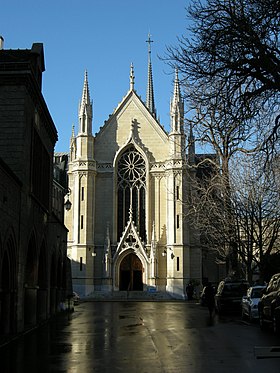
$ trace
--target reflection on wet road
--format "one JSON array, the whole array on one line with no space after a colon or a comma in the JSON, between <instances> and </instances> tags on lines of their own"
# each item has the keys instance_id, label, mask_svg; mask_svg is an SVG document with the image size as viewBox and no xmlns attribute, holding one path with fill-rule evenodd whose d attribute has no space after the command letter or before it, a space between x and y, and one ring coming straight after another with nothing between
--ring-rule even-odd
<instances>
[{"instance_id":1,"label":"reflection on wet road","mask_svg":"<svg viewBox=\"0 0 280 373\"><path fill-rule=\"evenodd\" d=\"M230 372L280 372L280 359L267 359L257 360L254 354L254 346L280 345L280 341L270 332L262 333L257 324L251 325L243 322L236 316L220 318L216 316L211 320L206 309L194 303L180 302L84 302L79 305L71 316L62 315L34 332L27 334L16 342L0 349L1 367L0 372L26 372L30 373L59 372L108 372L177 373L181 372L188 373L205 372L209 373Z\"/></svg>"}]
</instances>

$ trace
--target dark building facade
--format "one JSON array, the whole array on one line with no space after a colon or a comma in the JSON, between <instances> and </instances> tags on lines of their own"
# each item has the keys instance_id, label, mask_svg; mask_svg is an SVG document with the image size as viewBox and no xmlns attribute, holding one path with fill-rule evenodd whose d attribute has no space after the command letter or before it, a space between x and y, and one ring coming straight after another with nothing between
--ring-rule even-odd
<instances>
[{"instance_id":1,"label":"dark building facade","mask_svg":"<svg viewBox=\"0 0 280 373\"><path fill-rule=\"evenodd\" d=\"M54 173L53 164L54 147L57 140L57 132L41 91L42 85L42 74L45 70L43 45L35 42L29 50L10 50L0 49L0 335L16 334L35 326L57 312L71 290L66 248L67 242L67 230L64 224L63 204L66 187L53 177Z\"/></svg>"}]
</instances>

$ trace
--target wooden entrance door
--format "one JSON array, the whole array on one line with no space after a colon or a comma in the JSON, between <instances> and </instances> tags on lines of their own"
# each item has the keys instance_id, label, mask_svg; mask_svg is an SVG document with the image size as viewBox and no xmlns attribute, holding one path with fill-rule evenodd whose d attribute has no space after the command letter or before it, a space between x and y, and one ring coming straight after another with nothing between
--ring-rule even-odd
<instances>
[{"instance_id":1,"label":"wooden entrance door","mask_svg":"<svg viewBox=\"0 0 280 373\"><path fill-rule=\"evenodd\" d=\"M143 289L143 284L142 277L143 271L142 264L139 258L134 254L128 254L122 261L120 267L120 284L119 289L123 291L123 290L130 291L137 291L135 290L142 291Z\"/></svg>"}]
</instances>

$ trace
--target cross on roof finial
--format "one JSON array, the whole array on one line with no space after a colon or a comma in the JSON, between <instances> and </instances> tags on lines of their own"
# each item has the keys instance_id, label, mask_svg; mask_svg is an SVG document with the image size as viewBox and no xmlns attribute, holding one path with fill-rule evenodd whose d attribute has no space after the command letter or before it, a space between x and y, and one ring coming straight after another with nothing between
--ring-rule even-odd
<instances>
[{"instance_id":1,"label":"cross on roof finial","mask_svg":"<svg viewBox=\"0 0 280 373\"><path fill-rule=\"evenodd\" d=\"M134 68L133 63L131 63L130 70L130 90L134 90L134 78L135 80L134 73Z\"/></svg>"},{"instance_id":2,"label":"cross on roof finial","mask_svg":"<svg viewBox=\"0 0 280 373\"><path fill-rule=\"evenodd\" d=\"M145 41L148 43L148 51L150 55L151 53L151 42L152 44L153 40L151 40L151 35L149 31L148 36L148 40Z\"/></svg>"},{"instance_id":3,"label":"cross on roof finial","mask_svg":"<svg viewBox=\"0 0 280 373\"><path fill-rule=\"evenodd\" d=\"M152 115L156 118L156 113L154 101L153 82L152 76L152 72L151 53L151 42L152 44L153 40L151 40L151 35L149 31L148 36L148 40L145 41L148 43L148 82L147 87L146 102L146 106Z\"/></svg>"}]
</instances>

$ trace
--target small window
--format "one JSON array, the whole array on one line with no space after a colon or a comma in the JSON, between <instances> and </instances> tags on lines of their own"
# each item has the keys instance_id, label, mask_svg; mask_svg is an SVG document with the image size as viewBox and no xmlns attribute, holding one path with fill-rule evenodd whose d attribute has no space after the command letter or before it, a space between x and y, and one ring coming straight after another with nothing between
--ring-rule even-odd
<instances>
[{"instance_id":1,"label":"small window","mask_svg":"<svg viewBox=\"0 0 280 373\"><path fill-rule=\"evenodd\" d=\"M83 229L83 215L81 215L81 229Z\"/></svg>"},{"instance_id":2,"label":"small window","mask_svg":"<svg viewBox=\"0 0 280 373\"><path fill-rule=\"evenodd\" d=\"M177 257L177 271L179 271L180 266L179 263L180 265L179 261L179 257Z\"/></svg>"},{"instance_id":3,"label":"small window","mask_svg":"<svg viewBox=\"0 0 280 373\"><path fill-rule=\"evenodd\" d=\"M177 215L177 230L179 227L179 215Z\"/></svg>"},{"instance_id":4,"label":"small window","mask_svg":"<svg viewBox=\"0 0 280 373\"><path fill-rule=\"evenodd\" d=\"M82 187L81 190L81 200L84 201L84 187Z\"/></svg>"},{"instance_id":5,"label":"small window","mask_svg":"<svg viewBox=\"0 0 280 373\"><path fill-rule=\"evenodd\" d=\"M84 258L80 257L80 270L81 272L83 268L82 263L83 265L83 259Z\"/></svg>"},{"instance_id":6,"label":"small window","mask_svg":"<svg viewBox=\"0 0 280 373\"><path fill-rule=\"evenodd\" d=\"M176 189L176 197L178 201L179 199L179 186L177 186Z\"/></svg>"}]
</instances>

